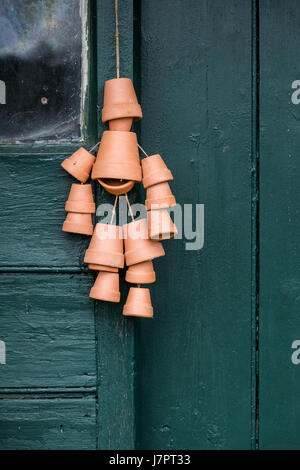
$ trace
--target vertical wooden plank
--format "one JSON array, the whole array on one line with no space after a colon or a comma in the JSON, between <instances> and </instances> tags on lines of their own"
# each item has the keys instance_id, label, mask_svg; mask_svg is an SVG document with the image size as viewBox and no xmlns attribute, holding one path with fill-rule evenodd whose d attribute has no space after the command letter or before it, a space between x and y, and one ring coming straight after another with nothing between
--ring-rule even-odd
<instances>
[{"instance_id":1,"label":"vertical wooden plank","mask_svg":"<svg viewBox=\"0 0 300 470\"><path fill-rule=\"evenodd\" d=\"M299 186L300 174L299 151L299 135L300 106L292 103L291 96L295 90L291 88L293 82L300 79L300 64L296 53L300 44L300 17L299 2L292 0L285 2L281 0L261 0L260 5L260 180L260 236L261 240L260 257L260 290L259 355L260 359L259 414L259 444L261 449L299 449L300 435L300 409L298 404L300 392L300 367L297 363L297 349L292 349L293 342L300 339L300 319L299 310L300 288L300 209ZM291 360L295 351L295 365Z\"/></svg>"},{"instance_id":2,"label":"vertical wooden plank","mask_svg":"<svg viewBox=\"0 0 300 470\"><path fill-rule=\"evenodd\" d=\"M94 304L88 297L92 277L83 266L83 256L89 241L86 236L63 233L61 227L66 215L64 205L71 185L75 180L60 167L60 162L80 146L79 142L39 142L34 143L8 144L0 148L1 207L0 292L0 337L6 344L6 363L0 366L0 449L41 449L50 448L95 449L96 443L96 370ZM94 126L92 104L96 110L96 103L92 101L95 85L91 79L87 88L84 112L84 135L89 135L81 144L89 148L89 141L94 142ZM88 37L90 46L92 38L91 8L88 8ZM89 72L93 66L93 47L89 48ZM79 6L79 2L73 2L75 8Z\"/></svg>"},{"instance_id":3,"label":"vertical wooden plank","mask_svg":"<svg viewBox=\"0 0 300 470\"><path fill-rule=\"evenodd\" d=\"M133 449L135 440L134 409L134 320L126 319L122 316L122 307L126 300L127 288L124 289L124 276L122 275L121 304L110 304L106 302L96 302L96 329L98 368L98 449ZM98 0L97 23L98 36L97 41L97 49L98 64L97 74L98 84L99 122L100 134L106 127L101 122L101 112L103 100L103 89L105 80L116 77L115 46L115 22L114 1ZM133 0L122 0L119 4L120 56L120 77L133 77ZM113 202L115 198L107 193L98 185L98 191L97 200L98 204L105 202Z\"/></svg>"},{"instance_id":4,"label":"vertical wooden plank","mask_svg":"<svg viewBox=\"0 0 300 470\"><path fill-rule=\"evenodd\" d=\"M142 319L138 323L136 352L137 364L137 442L139 448L159 449L250 449L253 444L252 428L253 394L252 369L255 341L252 337L251 292L251 79L252 72L251 27L252 18L251 1L162 1L141 1L141 92L144 117L141 124L141 143L150 154L161 153L174 175L173 189L180 204L205 203L205 245L201 251L185 251L185 240L165 242L166 256L155 263L157 282L151 289L155 313L153 323Z\"/></svg>"},{"instance_id":5,"label":"vertical wooden plank","mask_svg":"<svg viewBox=\"0 0 300 470\"><path fill-rule=\"evenodd\" d=\"M25 267L40 268L55 267L68 269L72 268L83 269L83 257L89 242L88 236L62 232L61 228L66 216L65 204L71 185L75 181L73 177L63 170L59 164L70 154L62 153L23 153L20 149L18 154L1 154L0 163L1 184L2 188L0 196L1 218L0 235L1 239L0 254L0 269L4 270L13 268L17 270Z\"/></svg>"},{"instance_id":6,"label":"vertical wooden plank","mask_svg":"<svg viewBox=\"0 0 300 470\"><path fill-rule=\"evenodd\" d=\"M96 418L94 397L76 398L59 398L55 397L34 399L33 397L23 396L18 396L18 398L12 398L0 399L0 449L5 450L95 450L96 435L96 429L95 422Z\"/></svg>"},{"instance_id":7,"label":"vertical wooden plank","mask_svg":"<svg viewBox=\"0 0 300 470\"><path fill-rule=\"evenodd\" d=\"M94 315L92 299L87 298L92 280L92 276L87 274L64 274L28 273L1 273L0 278L1 283L0 296L0 339L6 342L6 367L0 367L0 394L5 388L15 392L18 388L35 390L39 388L70 389L78 388L84 392L87 388L95 390L96 380Z\"/></svg>"}]
</instances>

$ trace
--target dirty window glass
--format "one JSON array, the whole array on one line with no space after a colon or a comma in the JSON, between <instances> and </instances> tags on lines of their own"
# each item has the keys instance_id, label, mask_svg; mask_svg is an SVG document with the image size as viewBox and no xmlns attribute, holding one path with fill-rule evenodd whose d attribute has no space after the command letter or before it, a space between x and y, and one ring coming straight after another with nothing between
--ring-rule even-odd
<instances>
[{"instance_id":1,"label":"dirty window glass","mask_svg":"<svg viewBox=\"0 0 300 470\"><path fill-rule=\"evenodd\" d=\"M85 57L82 53L85 49L83 42L85 38L85 17L84 6L88 0L0 0L0 142L67 140L76 140L81 137L82 80Z\"/></svg>"}]
</instances>

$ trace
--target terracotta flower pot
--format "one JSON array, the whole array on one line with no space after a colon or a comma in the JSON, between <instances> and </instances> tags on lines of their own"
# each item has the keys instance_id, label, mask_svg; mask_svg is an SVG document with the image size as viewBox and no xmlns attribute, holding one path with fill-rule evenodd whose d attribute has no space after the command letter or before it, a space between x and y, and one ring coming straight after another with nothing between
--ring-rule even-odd
<instances>
[{"instance_id":1,"label":"terracotta flower pot","mask_svg":"<svg viewBox=\"0 0 300 470\"><path fill-rule=\"evenodd\" d=\"M142 111L140 106L138 103L135 91L131 79L127 78L119 78L115 79L112 79L105 82L104 91L104 99L102 113L102 121L105 122L109 121L113 123L114 130L129 131L132 124L132 120L138 120L142 118ZM127 119L125 124L124 118L128 118Z\"/></svg>"},{"instance_id":2,"label":"terracotta flower pot","mask_svg":"<svg viewBox=\"0 0 300 470\"><path fill-rule=\"evenodd\" d=\"M119 274L110 272L99 272L93 287L91 289L89 296L94 299L107 301L114 302L120 302L119 279Z\"/></svg>"},{"instance_id":3,"label":"terracotta flower pot","mask_svg":"<svg viewBox=\"0 0 300 470\"><path fill-rule=\"evenodd\" d=\"M83 183L85 183L88 179L93 165L95 161L95 157L85 149L81 147L73 154L62 162L61 165L64 169L74 177Z\"/></svg>"},{"instance_id":4,"label":"terracotta flower pot","mask_svg":"<svg viewBox=\"0 0 300 470\"><path fill-rule=\"evenodd\" d=\"M110 267L123 268L124 264L123 244L122 233L122 228L116 225L97 223L89 246L85 254L84 262L90 264L104 265Z\"/></svg>"},{"instance_id":5,"label":"terracotta flower pot","mask_svg":"<svg viewBox=\"0 0 300 470\"><path fill-rule=\"evenodd\" d=\"M88 213L95 213L95 202L94 204L92 189L91 184L77 184L72 184L68 199L65 205L65 209L67 212Z\"/></svg>"},{"instance_id":6,"label":"terracotta flower pot","mask_svg":"<svg viewBox=\"0 0 300 470\"><path fill-rule=\"evenodd\" d=\"M147 188L156 184L166 182L173 180L173 176L171 172L167 167L162 158L159 154L156 154L143 159L141 160L143 178L142 180L144 188Z\"/></svg>"},{"instance_id":7,"label":"terracotta flower pot","mask_svg":"<svg viewBox=\"0 0 300 470\"><path fill-rule=\"evenodd\" d=\"M92 270L101 271L112 272L116 273L118 272L118 268L101 265L93 264L88 264L88 268Z\"/></svg>"},{"instance_id":8,"label":"terracotta flower pot","mask_svg":"<svg viewBox=\"0 0 300 470\"><path fill-rule=\"evenodd\" d=\"M141 284L146 284L155 282L156 278L154 268L153 270L153 265L152 261L146 261L141 263L130 266L127 271L126 274L125 280L130 283Z\"/></svg>"},{"instance_id":9,"label":"terracotta flower pot","mask_svg":"<svg viewBox=\"0 0 300 470\"><path fill-rule=\"evenodd\" d=\"M169 239L175 236L178 232L178 231L169 214L164 208L160 210L155 210L149 211L147 215L148 227L148 235L150 239L155 240L162 240Z\"/></svg>"},{"instance_id":10,"label":"terracotta flower pot","mask_svg":"<svg viewBox=\"0 0 300 470\"><path fill-rule=\"evenodd\" d=\"M114 195L120 195L128 193L134 186L135 182L133 181L127 181L112 179L98 179L98 182L103 186L106 191Z\"/></svg>"},{"instance_id":11,"label":"terracotta flower pot","mask_svg":"<svg viewBox=\"0 0 300 470\"><path fill-rule=\"evenodd\" d=\"M92 235L93 231L93 227L92 218L91 214L84 214L71 212L67 214L67 215L62 228L63 232L68 232L88 235Z\"/></svg>"},{"instance_id":12,"label":"terracotta flower pot","mask_svg":"<svg viewBox=\"0 0 300 470\"><path fill-rule=\"evenodd\" d=\"M125 184L128 181L141 181L141 169L136 134L132 132L112 131L105 131L103 134L96 161L93 167L92 174L92 179L106 179L123 180Z\"/></svg>"},{"instance_id":13,"label":"terracotta flower pot","mask_svg":"<svg viewBox=\"0 0 300 470\"><path fill-rule=\"evenodd\" d=\"M133 120L133 118L118 118L120 119L115 119L108 121L109 129L115 131L113 130L120 131L130 131L132 126Z\"/></svg>"},{"instance_id":14,"label":"terracotta flower pot","mask_svg":"<svg viewBox=\"0 0 300 470\"><path fill-rule=\"evenodd\" d=\"M144 317L153 318L153 308L151 302L150 292L148 288L131 287L127 298L126 303L123 308L123 315L126 316Z\"/></svg>"},{"instance_id":15,"label":"terracotta flower pot","mask_svg":"<svg viewBox=\"0 0 300 470\"><path fill-rule=\"evenodd\" d=\"M104 186L106 190L113 194L123 194L129 191L133 186L132 181L141 181L141 169L137 144L136 134L132 132L112 131L104 131L98 152L97 158L92 171L92 179L98 179L99 183Z\"/></svg>"},{"instance_id":16,"label":"terracotta flower pot","mask_svg":"<svg viewBox=\"0 0 300 470\"><path fill-rule=\"evenodd\" d=\"M123 232L125 247L125 257L127 266L129 266L151 260L158 257L166 255L164 249L161 243L157 241L150 240L148 237L147 223L145 218L140 220L137 220L123 226Z\"/></svg>"},{"instance_id":17,"label":"terracotta flower pot","mask_svg":"<svg viewBox=\"0 0 300 470\"><path fill-rule=\"evenodd\" d=\"M176 201L174 196L171 191L168 182L163 182L165 183L160 183L153 186L148 187L146 199L145 204L147 210L153 210L170 207L176 205Z\"/></svg>"}]
</instances>

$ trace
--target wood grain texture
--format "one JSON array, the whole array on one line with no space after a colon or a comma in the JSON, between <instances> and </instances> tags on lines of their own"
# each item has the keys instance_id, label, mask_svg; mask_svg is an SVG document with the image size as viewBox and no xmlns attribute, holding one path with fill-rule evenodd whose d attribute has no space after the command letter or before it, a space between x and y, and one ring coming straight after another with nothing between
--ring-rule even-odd
<instances>
[{"instance_id":1,"label":"wood grain texture","mask_svg":"<svg viewBox=\"0 0 300 470\"><path fill-rule=\"evenodd\" d=\"M34 388L52 387L56 388L85 387L95 387L96 383L94 307L93 301L88 298L89 290L94 278L90 275L36 274L4 274L0 276L0 337L6 344L6 365L0 367L0 388Z\"/></svg>"},{"instance_id":2,"label":"wood grain texture","mask_svg":"<svg viewBox=\"0 0 300 470\"><path fill-rule=\"evenodd\" d=\"M124 273L121 273L121 303L113 304L106 302L96 302L96 338L98 373L98 449L134 449L135 443L134 379L134 320L126 319L122 316L122 307L126 300L128 287L125 286ZM115 43L114 2L98 0L98 23L97 27L98 35L98 68L97 72L98 86L99 120L100 133L108 127L101 123L101 111L103 100L103 92L105 80L110 79L116 76L115 54ZM132 77L133 73L133 0L122 0L119 4L120 58L120 77ZM114 198L97 185L97 203L106 202L113 203Z\"/></svg>"},{"instance_id":3,"label":"wood grain texture","mask_svg":"<svg viewBox=\"0 0 300 470\"><path fill-rule=\"evenodd\" d=\"M102 302L98 302L96 307L97 337L97 345L99 358L98 363L99 374L98 379L98 394L99 400L98 405L99 411L98 448L103 450L116 449L135 449L135 419L134 396L134 366L135 368L133 341L134 320L122 317L122 307L125 302L127 293L122 289L121 303L107 305Z\"/></svg>"},{"instance_id":4,"label":"wood grain texture","mask_svg":"<svg viewBox=\"0 0 300 470\"><path fill-rule=\"evenodd\" d=\"M95 449L96 443L96 423L95 402L95 398L75 399L25 399L21 396L17 399L10 399L0 400L0 449L5 450L44 450L48 449L53 450L69 449L82 450L87 449L91 450Z\"/></svg>"},{"instance_id":5,"label":"wood grain texture","mask_svg":"<svg viewBox=\"0 0 300 470\"><path fill-rule=\"evenodd\" d=\"M260 257L260 316L259 355L260 359L259 428L260 449L299 449L300 435L300 411L299 406L300 384L300 365L294 365L291 361L292 352L291 345L294 340L300 340L300 318L299 314L300 284L300 209L299 186L300 174L299 151L299 134L300 106L291 103L292 82L300 79L300 68L296 52L300 43L300 18L299 3L294 0L288 2L261 0L260 5L260 176L260 236L261 240Z\"/></svg>"},{"instance_id":6,"label":"wood grain texture","mask_svg":"<svg viewBox=\"0 0 300 470\"><path fill-rule=\"evenodd\" d=\"M121 305L109 306L100 301L97 306L96 326L97 334L95 339L94 302L87 297L93 281L93 275L70 274L86 270L83 264L84 253L89 242L89 237L63 233L61 227L66 215L64 207L71 185L75 180L60 167L60 162L75 150L74 145L66 144L64 149L54 145L34 146L32 153L30 146L1 149L0 167L2 181L1 202L1 235L0 270L12 272L1 276L1 338L7 343L7 364L0 369L0 397L8 399L2 401L3 430L8 429L0 438L0 448L134 448L134 414L133 391L134 368L133 351L134 345L133 322L122 319ZM96 109L101 112L104 81L114 76L114 19L113 2L91 0L92 8L90 23L94 22L95 7L97 3L97 46L91 45L89 55L91 68L94 51L98 53L98 70L92 72L88 90L97 89L99 105L89 97L88 114L93 114ZM120 3L121 61L121 75L132 76L133 29L133 1L124 1ZM97 186L95 190L98 203L113 199ZM74 395L85 396L97 386L97 402L93 399L77 400ZM99 125L101 133L105 126ZM96 409L98 422L96 426Z\"/></svg>"},{"instance_id":7,"label":"wood grain texture","mask_svg":"<svg viewBox=\"0 0 300 470\"><path fill-rule=\"evenodd\" d=\"M61 168L60 164L69 154L2 154L0 160L0 168L2 187L0 196L1 216L0 235L1 239L0 256L0 266L15 266L19 267L28 266L38 267L43 266L53 266L82 267L84 254L90 238L86 236L62 232L62 225L66 215L64 208L71 185L76 181Z\"/></svg>"},{"instance_id":8,"label":"wood grain texture","mask_svg":"<svg viewBox=\"0 0 300 470\"><path fill-rule=\"evenodd\" d=\"M136 356L137 360L137 446L144 449L248 449L253 446L252 423L253 392L252 371L254 345L251 335L251 95L251 1L157 1L141 1L141 92L144 117L141 126L141 144L149 154L161 153L174 176L172 187L179 203L205 203L205 245L201 251L185 251L184 239L165 242L166 256L156 261L157 283L150 287L155 312L153 322L138 320Z\"/></svg>"}]
</instances>

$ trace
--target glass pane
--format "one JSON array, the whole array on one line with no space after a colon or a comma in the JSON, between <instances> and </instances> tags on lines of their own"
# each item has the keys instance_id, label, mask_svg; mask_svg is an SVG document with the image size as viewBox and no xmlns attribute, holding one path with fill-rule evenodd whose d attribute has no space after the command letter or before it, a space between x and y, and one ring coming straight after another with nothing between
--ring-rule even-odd
<instances>
[{"instance_id":1,"label":"glass pane","mask_svg":"<svg viewBox=\"0 0 300 470\"><path fill-rule=\"evenodd\" d=\"M82 78L82 51L87 49L83 46L83 26L81 0L1 0L0 5L0 142L48 140L67 140L81 138Z\"/></svg>"}]
</instances>

